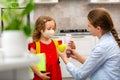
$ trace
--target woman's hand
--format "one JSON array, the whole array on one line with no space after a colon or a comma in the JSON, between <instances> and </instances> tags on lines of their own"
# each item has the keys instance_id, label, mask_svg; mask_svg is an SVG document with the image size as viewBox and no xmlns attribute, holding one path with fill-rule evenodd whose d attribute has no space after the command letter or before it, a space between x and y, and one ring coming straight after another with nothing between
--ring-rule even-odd
<instances>
[{"instance_id":1,"label":"woman's hand","mask_svg":"<svg viewBox=\"0 0 120 80\"><path fill-rule=\"evenodd\" d=\"M67 50L71 51L71 53L66 55L69 57L73 57L72 58L77 60L77 53L75 49L68 48Z\"/></svg>"},{"instance_id":2,"label":"woman's hand","mask_svg":"<svg viewBox=\"0 0 120 80\"><path fill-rule=\"evenodd\" d=\"M76 47L74 41L70 41L68 44L68 46L72 49L76 49Z\"/></svg>"},{"instance_id":3,"label":"woman's hand","mask_svg":"<svg viewBox=\"0 0 120 80\"><path fill-rule=\"evenodd\" d=\"M81 55L74 49L69 48L67 49L71 51L71 53L66 55L68 55L68 56L73 58L74 59L75 59L81 63L84 63L86 59L85 57Z\"/></svg>"},{"instance_id":4,"label":"woman's hand","mask_svg":"<svg viewBox=\"0 0 120 80\"><path fill-rule=\"evenodd\" d=\"M49 80L50 78L49 74L50 76L50 72L45 72L47 73L42 73L40 74L40 78L43 80Z\"/></svg>"}]
</instances>

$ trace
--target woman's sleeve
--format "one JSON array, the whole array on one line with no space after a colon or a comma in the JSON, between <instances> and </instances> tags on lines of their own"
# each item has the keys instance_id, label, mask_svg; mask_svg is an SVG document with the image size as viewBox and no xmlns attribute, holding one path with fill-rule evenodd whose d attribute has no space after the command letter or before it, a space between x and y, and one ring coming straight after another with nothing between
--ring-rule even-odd
<instances>
[{"instance_id":1,"label":"woman's sleeve","mask_svg":"<svg viewBox=\"0 0 120 80\"><path fill-rule=\"evenodd\" d=\"M35 48L35 43L34 42L30 42L29 44L28 42L28 50L32 49L31 48L35 49L36 47Z\"/></svg>"},{"instance_id":2,"label":"woman's sleeve","mask_svg":"<svg viewBox=\"0 0 120 80\"><path fill-rule=\"evenodd\" d=\"M73 64L69 62L66 66L67 69L73 77L77 80L83 80L87 78L87 77L93 73L98 69L99 69L99 68L106 60L106 56L105 58L106 54L105 56L105 50L99 47L98 47L94 49L93 49L90 57L86 60L84 64L81 64L83 65L79 68L75 67Z\"/></svg>"}]
</instances>

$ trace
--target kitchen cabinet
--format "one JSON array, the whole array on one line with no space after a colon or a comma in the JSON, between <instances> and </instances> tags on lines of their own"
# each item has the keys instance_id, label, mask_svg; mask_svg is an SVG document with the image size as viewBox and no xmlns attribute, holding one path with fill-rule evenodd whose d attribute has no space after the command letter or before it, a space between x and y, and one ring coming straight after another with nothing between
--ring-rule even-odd
<instances>
[{"instance_id":1,"label":"kitchen cabinet","mask_svg":"<svg viewBox=\"0 0 120 80\"><path fill-rule=\"evenodd\" d=\"M90 0L90 3L99 4L113 4L116 3L114 4L120 3L120 0Z\"/></svg>"},{"instance_id":2,"label":"kitchen cabinet","mask_svg":"<svg viewBox=\"0 0 120 80\"><path fill-rule=\"evenodd\" d=\"M58 0L34 0L35 4L51 4L58 3Z\"/></svg>"},{"instance_id":3,"label":"kitchen cabinet","mask_svg":"<svg viewBox=\"0 0 120 80\"><path fill-rule=\"evenodd\" d=\"M88 35L83 34L85 35L83 35L79 34L81 35L76 35L72 36L72 40L74 41L76 46L76 50L82 55L86 57L86 58L89 57L90 53L90 52L93 47L97 42L97 38L93 36L88 34ZM62 72L62 76L65 77L72 77L66 69L66 67L62 60L60 58L60 63ZM80 63L75 60L71 58L68 60L78 67L82 66L81 65L81 63ZM64 36L59 36L56 38L61 39L62 39L64 43Z\"/></svg>"},{"instance_id":4,"label":"kitchen cabinet","mask_svg":"<svg viewBox=\"0 0 120 80\"><path fill-rule=\"evenodd\" d=\"M91 35L83 35L79 36L73 37L73 41L74 41L76 45L76 49L81 55L88 56L90 55L90 52L92 48L96 43L96 38Z\"/></svg>"},{"instance_id":5,"label":"kitchen cabinet","mask_svg":"<svg viewBox=\"0 0 120 80\"><path fill-rule=\"evenodd\" d=\"M49 4L54 3L58 3L58 0L33 0L35 4ZM18 0L19 4L22 5L22 3L25 1L23 0Z\"/></svg>"},{"instance_id":6,"label":"kitchen cabinet","mask_svg":"<svg viewBox=\"0 0 120 80\"><path fill-rule=\"evenodd\" d=\"M1 34L0 36L0 49L1 47Z\"/></svg>"}]
</instances>

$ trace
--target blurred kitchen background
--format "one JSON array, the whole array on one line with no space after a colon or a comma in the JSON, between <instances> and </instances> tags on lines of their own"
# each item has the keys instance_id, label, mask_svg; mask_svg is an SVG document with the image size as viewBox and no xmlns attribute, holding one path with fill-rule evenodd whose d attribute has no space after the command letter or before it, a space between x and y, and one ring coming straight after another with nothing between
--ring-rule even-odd
<instances>
[{"instance_id":1,"label":"blurred kitchen background","mask_svg":"<svg viewBox=\"0 0 120 80\"><path fill-rule=\"evenodd\" d=\"M94 8L101 7L103 7L109 10L114 23L114 25L119 34L120 32L120 13L120 0L35 0L35 10L31 13L30 14L30 23L33 24L35 24L34 23L38 17L42 15L46 15L50 16L55 19L57 25L57 29L55 38L59 39L63 39L66 33L72 34L73 40L75 41L77 48L78 52L79 52L83 55L87 57L89 57L90 51L92 47L96 44L98 40L96 38L91 35L87 29L87 15L90 10ZM62 70L63 80L74 80L70 74L69 74L65 68L65 66L63 62L61 60L61 66ZM70 61L74 63L75 65L79 67L81 64L77 62L74 60L70 59Z\"/></svg>"},{"instance_id":2,"label":"blurred kitchen background","mask_svg":"<svg viewBox=\"0 0 120 80\"><path fill-rule=\"evenodd\" d=\"M120 22L119 24L120 18L120 9L119 11L120 7L120 2L116 3L113 2L109 3L105 2L107 3L103 3L97 2L99 3L90 2L93 0L89 1L91 0L59 0L58 3L54 4L42 4L36 3L36 7L34 13L34 20L32 17L33 22L34 24L34 22L39 16L43 15L47 15L52 17L56 20L57 24L57 32L60 32L58 31L65 29L63 30L70 29L86 29L87 27L87 15L88 13L92 8L101 7L107 8L110 12L111 15L114 22L114 24L118 31L120 31ZM110 1L108 0L100 0L103 1Z\"/></svg>"}]
</instances>

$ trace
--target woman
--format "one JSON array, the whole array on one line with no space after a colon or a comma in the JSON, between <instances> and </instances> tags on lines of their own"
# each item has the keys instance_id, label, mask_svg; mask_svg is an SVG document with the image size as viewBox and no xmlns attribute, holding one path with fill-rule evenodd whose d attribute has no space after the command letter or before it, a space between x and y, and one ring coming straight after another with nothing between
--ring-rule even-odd
<instances>
[{"instance_id":1,"label":"woman","mask_svg":"<svg viewBox=\"0 0 120 80\"><path fill-rule=\"evenodd\" d=\"M78 53L73 49L68 49L72 51L72 54L70 56L75 59L84 64L79 68L75 67L73 64L68 61L67 56L68 55L59 52L59 54L61 57L63 61L66 65L67 70L68 70L73 77L77 80L85 80L89 75L91 80L120 80L120 40L117 33L115 29L111 18L110 15L106 9L102 8L98 8L91 10L88 15L88 28L92 35L95 36L99 39L99 41L96 45L91 51L91 56L87 59L86 59ZM71 46L75 45L72 43L70 43Z\"/></svg>"}]
</instances>

